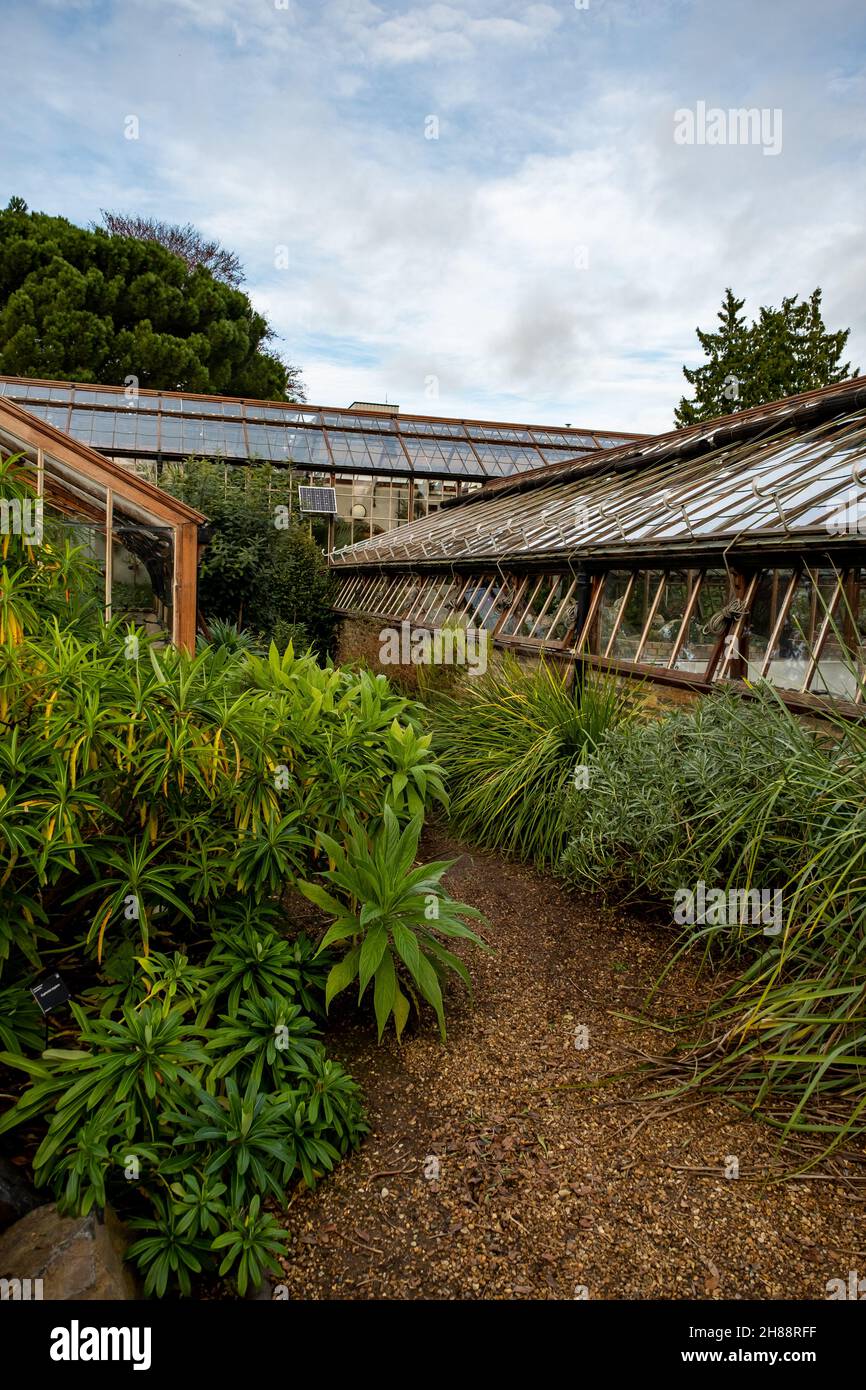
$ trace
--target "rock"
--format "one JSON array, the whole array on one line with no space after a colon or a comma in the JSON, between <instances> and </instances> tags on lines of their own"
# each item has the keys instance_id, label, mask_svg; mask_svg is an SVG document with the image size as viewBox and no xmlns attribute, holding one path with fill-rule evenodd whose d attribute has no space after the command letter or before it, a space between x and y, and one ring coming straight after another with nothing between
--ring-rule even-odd
<instances>
[{"instance_id":1,"label":"rock","mask_svg":"<svg viewBox=\"0 0 866 1390\"><path fill-rule=\"evenodd\" d=\"M59 1215L54 1204L40 1206L19 1220L0 1237L0 1278L42 1279L44 1300L127 1300L139 1297L131 1269L123 1261L127 1240L124 1228L111 1208L106 1208L104 1223L93 1210L87 1217L66 1218Z\"/></svg>"},{"instance_id":2,"label":"rock","mask_svg":"<svg viewBox=\"0 0 866 1390\"><path fill-rule=\"evenodd\" d=\"M0 1232L26 1215L40 1205L41 1199L31 1184L19 1169L5 1157L0 1157Z\"/></svg>"},{"instance_id":3,"label":"rock","mask_svg":"<svg viewBox=\"0 0 866 1390\"><path fill-rule=\"evenodd\" d=\"M249 1301L274 1301L274 1285L266 1275L258 1285L248 1285L244 1298Z\"/></svg>"}]
</instances>

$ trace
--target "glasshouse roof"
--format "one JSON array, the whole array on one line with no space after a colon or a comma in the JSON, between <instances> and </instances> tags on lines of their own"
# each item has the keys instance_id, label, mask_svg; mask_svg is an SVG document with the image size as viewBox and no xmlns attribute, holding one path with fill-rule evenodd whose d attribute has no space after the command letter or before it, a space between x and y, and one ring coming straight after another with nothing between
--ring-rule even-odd
<instances>
[{"instance_id":1,"label":"glasshouse roof","mask_svg":"<svg viewBox=\"0 0 866 1390\"><path fill-rule=\"evenodd\" d=\"M0 377L0 395L22 406L78 440L108 454L138 458L184 459L194 454L222 458L231 463L255 459L321 471L469 479L479 481L504 478L637 439L635 433L568 427L552 427L396 413L393 405L346 409L162 391L137 390L81 383L39 381Z\"/></svg>"},{"instance_id":2,"label":"glasshouse roof","mask_svg":"<svg viewBox=\"0 0 866 1390\"><path fill-rule=\"evenodd\" d=\"M491 482L467 497L447 504L438 514L335 552L332 561L337 566L467 565L479 561L535 562L578 555L602 558L758 548L799 548L853 533L843 514L853 491L866 485L866 378L861 378L726 416L698 425L567 460L520 477ZM863 530L853 527L854 543L863 546Z\"/></svg>"}]
</instances>

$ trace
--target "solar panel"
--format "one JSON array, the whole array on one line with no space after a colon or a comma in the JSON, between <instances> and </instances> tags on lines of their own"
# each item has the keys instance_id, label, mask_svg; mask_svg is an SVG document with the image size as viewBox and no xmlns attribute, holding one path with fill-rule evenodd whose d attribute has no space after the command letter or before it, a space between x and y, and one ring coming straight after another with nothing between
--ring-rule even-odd
<instances>
[{"instance_id":1,"label":"solar panel","mask_svg":"<svg viewBox=\"0 0 866 1390\"><path fill-rule=\"evenodd\" d=\"M336 515L337 511L336 500L336 490L332 487L321 487L299 486L299 502L301 512Z\"/></svg>"}]
</instances>

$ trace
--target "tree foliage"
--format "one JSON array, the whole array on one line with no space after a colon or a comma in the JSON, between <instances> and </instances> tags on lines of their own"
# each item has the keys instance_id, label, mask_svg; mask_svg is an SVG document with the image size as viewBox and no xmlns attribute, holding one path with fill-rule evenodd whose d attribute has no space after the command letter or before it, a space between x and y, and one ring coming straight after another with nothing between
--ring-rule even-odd
<instances>
[{"instance_id":1,"label":"tree foliage","mask_svg":"<svg viewBox=\"0 0 866 1390\"><path fill-rule=\"evenodd\" d=\"M132 238L147 242L155 242L183 260L191 272L200 265L207 270L218 280L234 288L239 287L245 277L238 255L221 246L218 241L205 238L190 222L184 225L168 223L162 220L124 213L112 212L102 209L102 217L105 228L111 235Z\"/></svg>"},{"instance_id":2,"label":"tree foliage","mask_svg":"<svg viewBox=\"0 0 866 1390\"><path fill-rule=\"evenodd\" d=\"M211 536L199 568L199 604L206 618L233 622L283 646L291 638L297 647L312 644L322 655L331 652L335 623L332 611L333 583L321 549L298 518L297 488L290 489L287 472L262 463L243 467L216 464L206 460L191 460L181 466L164 470L161 481L166 490L205 513L211 522Z\"/></svg>"},{"instance_id":3,"label":"tree foliage","mask_svg":"<svg viewBox=\"0 0 866 1390\"><path fill-rule=\"evenodd\" d=\"M101 229L81 229L64 218L29 211L21 199L14 197L0 215L0 373L29 377L118 384L133 376L141 387L276 399L299 395L299 374L265 347L273 332L242 291L222 282L201 263L191 269L183 259L155 241L115 235Z\"/></svg>"},{"instance_id":4,"label":"tree foliage","mask_svg":"<svg viewBox=\"0 0 866 1390\"><path fill-rule=\"evenodd\" d=\"M682 427L802 392L827 386L859 373L840 361L851 329L827 332L821 309L822 291L817 287L807 300L799 301L796 295L784 298L780 307L761 306L757 319L750 324L741 312L745 304L728 287L718 314L719 328L717 332L695 330L707 361L695 368L683 367L683 373L694 390L693 398L682 398L675 412L675 426Z\"/></svg>"}]
</instances>

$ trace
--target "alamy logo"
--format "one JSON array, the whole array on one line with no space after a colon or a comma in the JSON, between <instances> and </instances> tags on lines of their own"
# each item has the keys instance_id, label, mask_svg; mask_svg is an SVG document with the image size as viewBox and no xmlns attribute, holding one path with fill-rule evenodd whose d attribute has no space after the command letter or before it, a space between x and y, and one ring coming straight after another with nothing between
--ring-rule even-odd
<instances>
[{"instance_id":1,"label":"alamy logo","mask_svg":"<svg viewBox=\"0 0 866 1390\"><path fill-rule=\"evenodd\" d=\"M0 1301L40 1301L44 1299L43 1278L30 1278L18 1279L0 1278Z\"/></svg>"},{"instance_id":2,"label":"alamy logo","mask_svg":"<svg viewBox=\"0 0 866 1390\"><path fill-rule=\"evenodd\" d=\"M695 889L680 888L675 891L674 920L679 925L704 925L719 926L749 924L762 926L764 936L778 936L783 924L782 893L780 889L731 889L709 888L700 880Z\"/></svg>"},{"instance_id":3,"label":"alamy logo","mask_svg":"<svg viewBox=\"0 0 866 1390\"><path fill-rule=\"evenodd\" d=\"M777 156L782 150L782 110L778 108L707 108L706 102L699 100L694 108L678 108L674 114L674 142L681 145L760 145L765 156Z\"/></svg>"},{"instance_id":4,"label":"alamy logo","mask_svg":"<svg viewBox=\"0 0 866 1390\"><path fill-rule=\"evenodd\" d=\"M487 668L487 635L486 629L454 627L437 628L432 630L420 629L413 631L408 621L403 621L398 629L394 627L384 628L379 632L380 649L379 658L382 665L446 665L467 666L470 675L483 675Z\"/></svg>"},{"instance_id":5,"label":"alamy logo","mask_svg":"<svg viewBox=\"0 0 866 1390\"><path fill-rule=\"evenodd\" d=\"M866 536L866 494L860 493L855 487L849 487L844 501L827 519L825 525L830 535L835 536L849 535L854 536Z\"/></svg>"},{"instance_id":6,"label":"alamy logo","mask_svg":"<svg viewBox=\"0 0 866 1390\"><path fill-rule=\"evenodd\" d=\"M851 1269L848 1273L847 1281L838 1277L829 1280L826 1285L828 1300L861 1300L866 1299L866 1278L858 1278L858 1272Z\"/></svg>"},{"instance_id":7,"label":"alamy logo","mask_svg":"<svg viewBox=\"0 0 866 1390\"><path fill-rule=\"evenodd\" d=\"M22 536L29 545L41 545L43 536L43 502L41 498L12 499L0 498L0 534Z\"/></svg>"},{"instance_id":8,"label":"alamy logo","mask_svg":"<svg viewBox=\"0 0 866 1390\"><path fill-rule=\"evenodd\" d=\"M55 1327L51 1333L50 1358L55 1361L132 1361L134 1371L150 1369L151 1364L151 1329L147 1327L104 1327L80 1326L78 1320L73 1319L69 1327Z\"/></svg>"}]
</instances>

